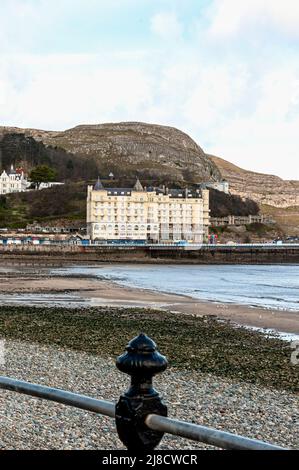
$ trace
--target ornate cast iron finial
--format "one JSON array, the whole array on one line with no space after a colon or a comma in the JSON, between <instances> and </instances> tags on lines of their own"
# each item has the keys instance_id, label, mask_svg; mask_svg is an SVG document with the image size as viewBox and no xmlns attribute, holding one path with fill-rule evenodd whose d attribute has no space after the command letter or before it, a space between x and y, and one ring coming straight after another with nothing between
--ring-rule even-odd
<instances>
[{"instance_id":1,"label":"ornate cast iron finial","mask_svg":"<svg viewBox=\"0 0 299 470\"><path fill-rule=\"evenodd\" d=\"M126 352L117 358L116 365L119 370L131 376L131 384L126 393L120 397L119 401L116 406L116 425L119 437L124 444L129 450L140 451L148 451L153 449L160 443L164 433L150 430L144 423L145 417L149 414L155 414L167 416L167 408L160 397L157 391L153 388L152 381L153 376L165 370L168 364L166 358L157 351L157 347L154 341L142 333L140 335L131 340L126 348Z\"/></svg>"}]
</instances>

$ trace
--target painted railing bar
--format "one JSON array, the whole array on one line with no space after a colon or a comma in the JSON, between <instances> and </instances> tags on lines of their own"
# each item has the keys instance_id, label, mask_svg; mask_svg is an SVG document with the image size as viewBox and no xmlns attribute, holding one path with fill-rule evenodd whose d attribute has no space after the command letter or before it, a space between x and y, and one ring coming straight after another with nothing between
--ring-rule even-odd
<instances>
[{"instance_id":1,"label":"painted railing bar","mask_svg":"<svg viewBox=\"0 0 299 470\"><path fill-rule=\"evenodd\" d=\"M164 433L168 433L208 444L225 449L238 450L286 450L281 447L261 441L214 429L178 420L167 418L167 407L157 392L153 387L152 380L155 375L165 370L168 363L166 357L160 354L154 341L143 333L141 333L129 342L124 353L117 358L116 363L117 368L131 377L131 384L128 390L121 396L116 404L63 390L27 382L8 377L0 376L0 388L49 400L115 418L116 428L120 439L128 450L153 450L160 442Z\"/></svg>"},{"instance_id":2,"label":"painted railing bar","mask_svg":"<svg viewBox=\"0 0 299 470\"><path fill-rule=\"evenodd\" d=\"M265 442L247 438L215 429L189 423L152 414L150 414L145 418L145 423L150 430L163 432L201 442L225 449L244 450L285 450L284 448L266 443ZM114 418L115 416L115 405L111 402L96 399L86 396L54 388L0 376L0 389L7 390L49 400L57 402L65 405L72 406L89 411L99 413Z\"/></svg>"},{"instance_id":3,"label":"painted railing bar","mask_svg":"<svg viewBox=\"0 0 299 470\"><path fill-rule=\"evenodd\" d=\"M63 390L36 384L0 376L0 389L8 390L28 395L53 401L86 410L102 414L114 418L115 416L115 407L114 403L102 400L95 399L87 396L66 391Z\"/></svg>"},{"instance_id":4,"label":"painted railing bar","mask_svg":"<svg viewBox=\"0 0 299 470\"><path fill-rule=\"evenodd\" d=\"M145 420L146 425L151 429L155 431L159 431L208 444L228 450L287 450L287 449L261 441L214 429L203 426L185 422L153 414L149 414Z\"/></svg>"}]
</instances>

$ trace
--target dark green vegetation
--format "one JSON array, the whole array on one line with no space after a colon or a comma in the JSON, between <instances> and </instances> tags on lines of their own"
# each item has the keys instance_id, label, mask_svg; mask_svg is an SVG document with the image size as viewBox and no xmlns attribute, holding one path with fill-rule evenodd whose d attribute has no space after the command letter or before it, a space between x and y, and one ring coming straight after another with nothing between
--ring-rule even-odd
<instances>
[{"instance_id":1,"label":"dark green vegetation","mask_svg":"<svg viewBox=\"0 0 299 470\"><path fill-rule=\"evenodd\" d=\"M277 227L275 226L267 225L263 223L256 222L254 223L248 224L246 225L246 229L248 232L252 232L257 234L258 235L263 236L272 231Z\"/></svg>"},{"instance_id":2,"label":"dark green vegetation","mask_svg":"<svg viewBox=\"0 0 299 470\"><path fill-rule=\"evenodd\" d=\"M59 219L64 219L65 221L80 220L85 224L86 204L86 183L74 182L62 186L58 186L40 191L36 190L22 193L17 193L4 196L0 196L0 227L17 228L22 228L34 221L43 222L47 222Z\"/></svg>"},{"instance_id":3,"label":"dark green vegetation","mask_svg":"<svg viewBox=\"0 0 299 470\"><path fill-rule=\"evenodd\" d=\"M115 357L122 353L127 342L142 330L156 341L161 352L167 356L171 367L198 370L202 372L277 388L295 391L299 390L298 367L290 364L291 350L288 344L276 338L266 338L263 334L240 328L234 328L227 322L218 322L215 317L209 316L203 318L146 309L131 309L103 308L75 309L12 307L0 307L0 336L4 337L46 344L51 344L99 355L103 357Z\"/></svg>"},{"instance_id":4,"label":"dark green vegetation","mask_svg":"<svg viewBox=\"0 0 299 470\"><path fill-rule=\"evenodd\" d=\"M229 215L240 216L255 215L259 213L259 208L258 204L254 201L250 199L243 200L240 196L228 194L214 189L210 189L210 203L211 217L225 217Z\"/></svg>"},{"instance_id":5,"label":"dark green vegetation","mask_svg":"<svg viewBox=\"0 0 299 470\"><path fill-rule=\"evenodd\" d=\"M39 165L34 168L31 171L29 176L30 180L38 186L39 186L40 183L44 182L48 182L55 181L55 179L57 175L55 170L50 167L46 165Z\"/></svg>"},{"instance_id":6,"label":"dark green vegetation","mask_svg":"<svg viewBox=\"0 0 299 470\"><path fill-rule=\"evenodd\" d=\"M9 169L12 163L16 167L22 167L28 172L37 166L46 165L52 168L55 172L58 181L70 180L75 181L83 179L95 178L97 174L97 167L93 159L84 160L78 155L74 155L56 146L47 146L31 137L23 134L10 133L4 135L0 143L0 168Z\"/></svg>"},{"instance_id":7,"label":"dark green vegetation","mask_svg":"<svg viewBox=\"0 0 299 470\"><path fill-rule=\"evenodd\" d=\"M284 236L284 233L280 227L276 224L252 223L251 224L247 224L243 227L223 225L221 226L210 226L210 233L218 234L217 235L220 241L233 240L237 242L243 243L260 242L266 239L269 240Z\"/></svg>"}]
</instances>

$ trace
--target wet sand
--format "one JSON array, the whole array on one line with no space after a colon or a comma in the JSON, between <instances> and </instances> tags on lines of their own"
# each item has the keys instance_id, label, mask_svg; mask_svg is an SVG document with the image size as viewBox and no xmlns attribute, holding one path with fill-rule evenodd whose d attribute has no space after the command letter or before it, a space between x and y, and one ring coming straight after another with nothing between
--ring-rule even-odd
<instances>
[{"instance_id":1,"label":"wet sand","mask_svg":"<svg viewBox=\"0 0 299 470\"><path fill-rule=\"evenodd\" d=\"M124 287L114 283L97 279L80 277L54 277L19 274L8 275L0 273L0 294L30 294L71 293L87 301L87 305L99 306L101 305L161 308L165 310L200 316L211 315L230 320L238 324L275 330L288 333L299 334L299 312L271 310L240 305L218 303L201 301L187 296L163 293L154 291Z\"/></svg>"}]
</instances>

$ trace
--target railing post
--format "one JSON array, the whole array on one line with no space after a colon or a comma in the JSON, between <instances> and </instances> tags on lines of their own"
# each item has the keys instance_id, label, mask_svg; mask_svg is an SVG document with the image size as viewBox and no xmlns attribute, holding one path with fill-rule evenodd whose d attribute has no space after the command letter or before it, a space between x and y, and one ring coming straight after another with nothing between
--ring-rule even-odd
<instances>
[{"instance_id":1,"label":"railing post","mask_svg":"<svg viewBox=\"0 0 299 470\"><path fill-rule=\"evenodd\" d=\"M165 370L168 364L166 358L157 351L157 347L154 341L142 333L129 342L126 348L126 352L117 358L116 365L119 370L131 376L131 384L129 388L120 398L116 406L116 426L119 437L129 451L135 451L143 452L152 450L158 445L165 433L151 430L145 425L145 419L148 414L155 414L163 416L167 416L167 407L163 402L157 391L153 388L152 381L153 376Z\"/></svg>"}]
</instances>

